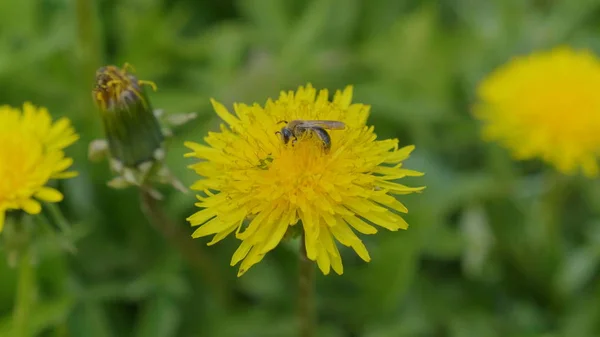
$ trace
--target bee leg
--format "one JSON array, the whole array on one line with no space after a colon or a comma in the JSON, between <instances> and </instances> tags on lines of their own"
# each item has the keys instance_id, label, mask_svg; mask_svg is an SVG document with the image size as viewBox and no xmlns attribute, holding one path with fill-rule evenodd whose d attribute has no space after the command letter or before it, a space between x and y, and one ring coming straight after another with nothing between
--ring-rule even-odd
<instances>
[{"instance_id":1,"label":"bee leg","mask_svg":"<svg viewBox=\"0 0 600 337\"><path fill-rule=\"evenodd\" d=\"M325 152L329 152L329 151L331 147L331 140L330 136L326 130L320 127L315 127L311 129L315 132L315 133L321 140L323 143L323 145Z\"/></svg>"}]
</instances>

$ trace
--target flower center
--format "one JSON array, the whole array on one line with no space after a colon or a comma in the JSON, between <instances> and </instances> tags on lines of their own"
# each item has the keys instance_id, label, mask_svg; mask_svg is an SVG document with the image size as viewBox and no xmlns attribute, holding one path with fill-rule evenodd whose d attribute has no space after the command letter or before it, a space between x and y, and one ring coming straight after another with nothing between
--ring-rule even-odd
<instances>
[{"instance_id":1,"label":"flower center","mask_svg":"<svg viewBox=\"0 0 600 337\"><path fill-rule=\"evenodd\" d=\"M272 196L287 194L293 202L297 196L309 198L316 192L322 189L321 183L323 177L329 174L330 154L325 153L321 140L317 137L308 135L297 140L294 144L288 145L273 162L269 170L268 174L273 180L271 183L278 185L279 192Z\"/></svg>"}]
</instances>

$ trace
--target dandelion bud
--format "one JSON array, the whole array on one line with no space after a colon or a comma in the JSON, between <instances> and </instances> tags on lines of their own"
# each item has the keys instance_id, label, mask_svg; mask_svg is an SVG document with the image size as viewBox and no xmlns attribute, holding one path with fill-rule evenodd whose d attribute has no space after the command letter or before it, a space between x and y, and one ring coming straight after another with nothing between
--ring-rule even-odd
<instances>
[{"instance_id":1,"label":"dandelion bud","mask_svg":"<svg viewBox=\"0 0 600 337\"><path fill-rule=\"evenodd\" d=\"M124 167L135 168L144 163L156 160L157 154L163 153L162 146L164 138L160 125L154 114L144 86L151 86L155 91L156 87L152 82L139 80L133 75L126 71L131 68L126 64L122 69L115 66L106 66L99 69L96 74L96 85L93 91L93 97L101 116L110 152L112 158L119 161Z\"/></svg>"},{"instance_id":2,"label":"dandelion bud","mask_svg":"<svg viewBox=\"0 0 600 337\"><path fill-rule=\"evenodd\" d=\"M118 189L134 186L143 186L149 190L149 182L168 183L180 191L187 192L184 186L174 177L163 163L166 153L163 145L165 138L172 135L171 127L181 125L194 118L196 114L192 113L181 115L165 115L162 110L154 110L145 91L146 85L156 91L156 85L149 81L139 80L127 70L133 69L130 65L126 64L121 68L111 65L102 67L96 71L96 85L92 91L94 100L99 110L105 131L106 139L95 140L90 144L88 156L93 162L108 156L111 169L119 175L107 183L110 187ZM158 192L151 190L154 196L161 198Z\"/></svg>"}]
</instances>

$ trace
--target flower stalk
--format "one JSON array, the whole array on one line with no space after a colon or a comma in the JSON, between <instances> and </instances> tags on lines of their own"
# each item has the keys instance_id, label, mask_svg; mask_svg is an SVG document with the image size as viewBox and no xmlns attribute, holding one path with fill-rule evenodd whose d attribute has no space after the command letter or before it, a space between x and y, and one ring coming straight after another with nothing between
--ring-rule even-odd
<instances>
[{"instance_id":1,"label":"flower stalk","mask_svg":"<svg viewBox=\"0 0 600 337\"><path fill-rule=\"evenodd\" d=\"M15 231L18 227L20 231L12 233L11 237L15 240L19 248L16 252L18 256L17 273L18 271L17 285L17 289L15 293L15 301L13 310L12 325L12 336L17 337L29 337L29 326L31 313L32 295L35 289L35 272L32 260L32 254L29 230L26 217L20 217L23 223L11 223L14 225L22 225L24 226L12 226L11 231Z\"/></svg>"},{"instance_id":2,"label":"flower stalk","mask_svg":"<svg viewBox=\"0 0 600 337\"><path fill-rule=\"evenodd\" d=\"M316 318L315 293L315 264L308 258L306 248L305 236L304 232L301 237L299 260L299 289L298 298L299 332L300 337L315 337L316 326L315 322Z\"/></svg>"}]
</instances>

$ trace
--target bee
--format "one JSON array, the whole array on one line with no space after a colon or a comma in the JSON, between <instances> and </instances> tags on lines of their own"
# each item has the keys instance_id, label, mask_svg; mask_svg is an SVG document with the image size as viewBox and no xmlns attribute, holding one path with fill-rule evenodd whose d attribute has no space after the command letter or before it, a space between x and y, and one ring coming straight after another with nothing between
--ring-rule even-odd
<instances>
[{"instance_id":1,"label":"bee","mask_svg":"<svg viewBox=\"0 0 600 337\"><path fill-rule=\"evenodd\" d=\"M294 120L289 122L285 121L281 121L278 123L287 123L281 130L276 132L276 134L280 134L284 144L287 144L293 137L294 141L308 131L313 132L323 143L325 151L329 151L331 147L331 139L329 133L325 130L340 130L345 129L345 125L343 122L330 120Z\"/></svg>"}]
</instances>

